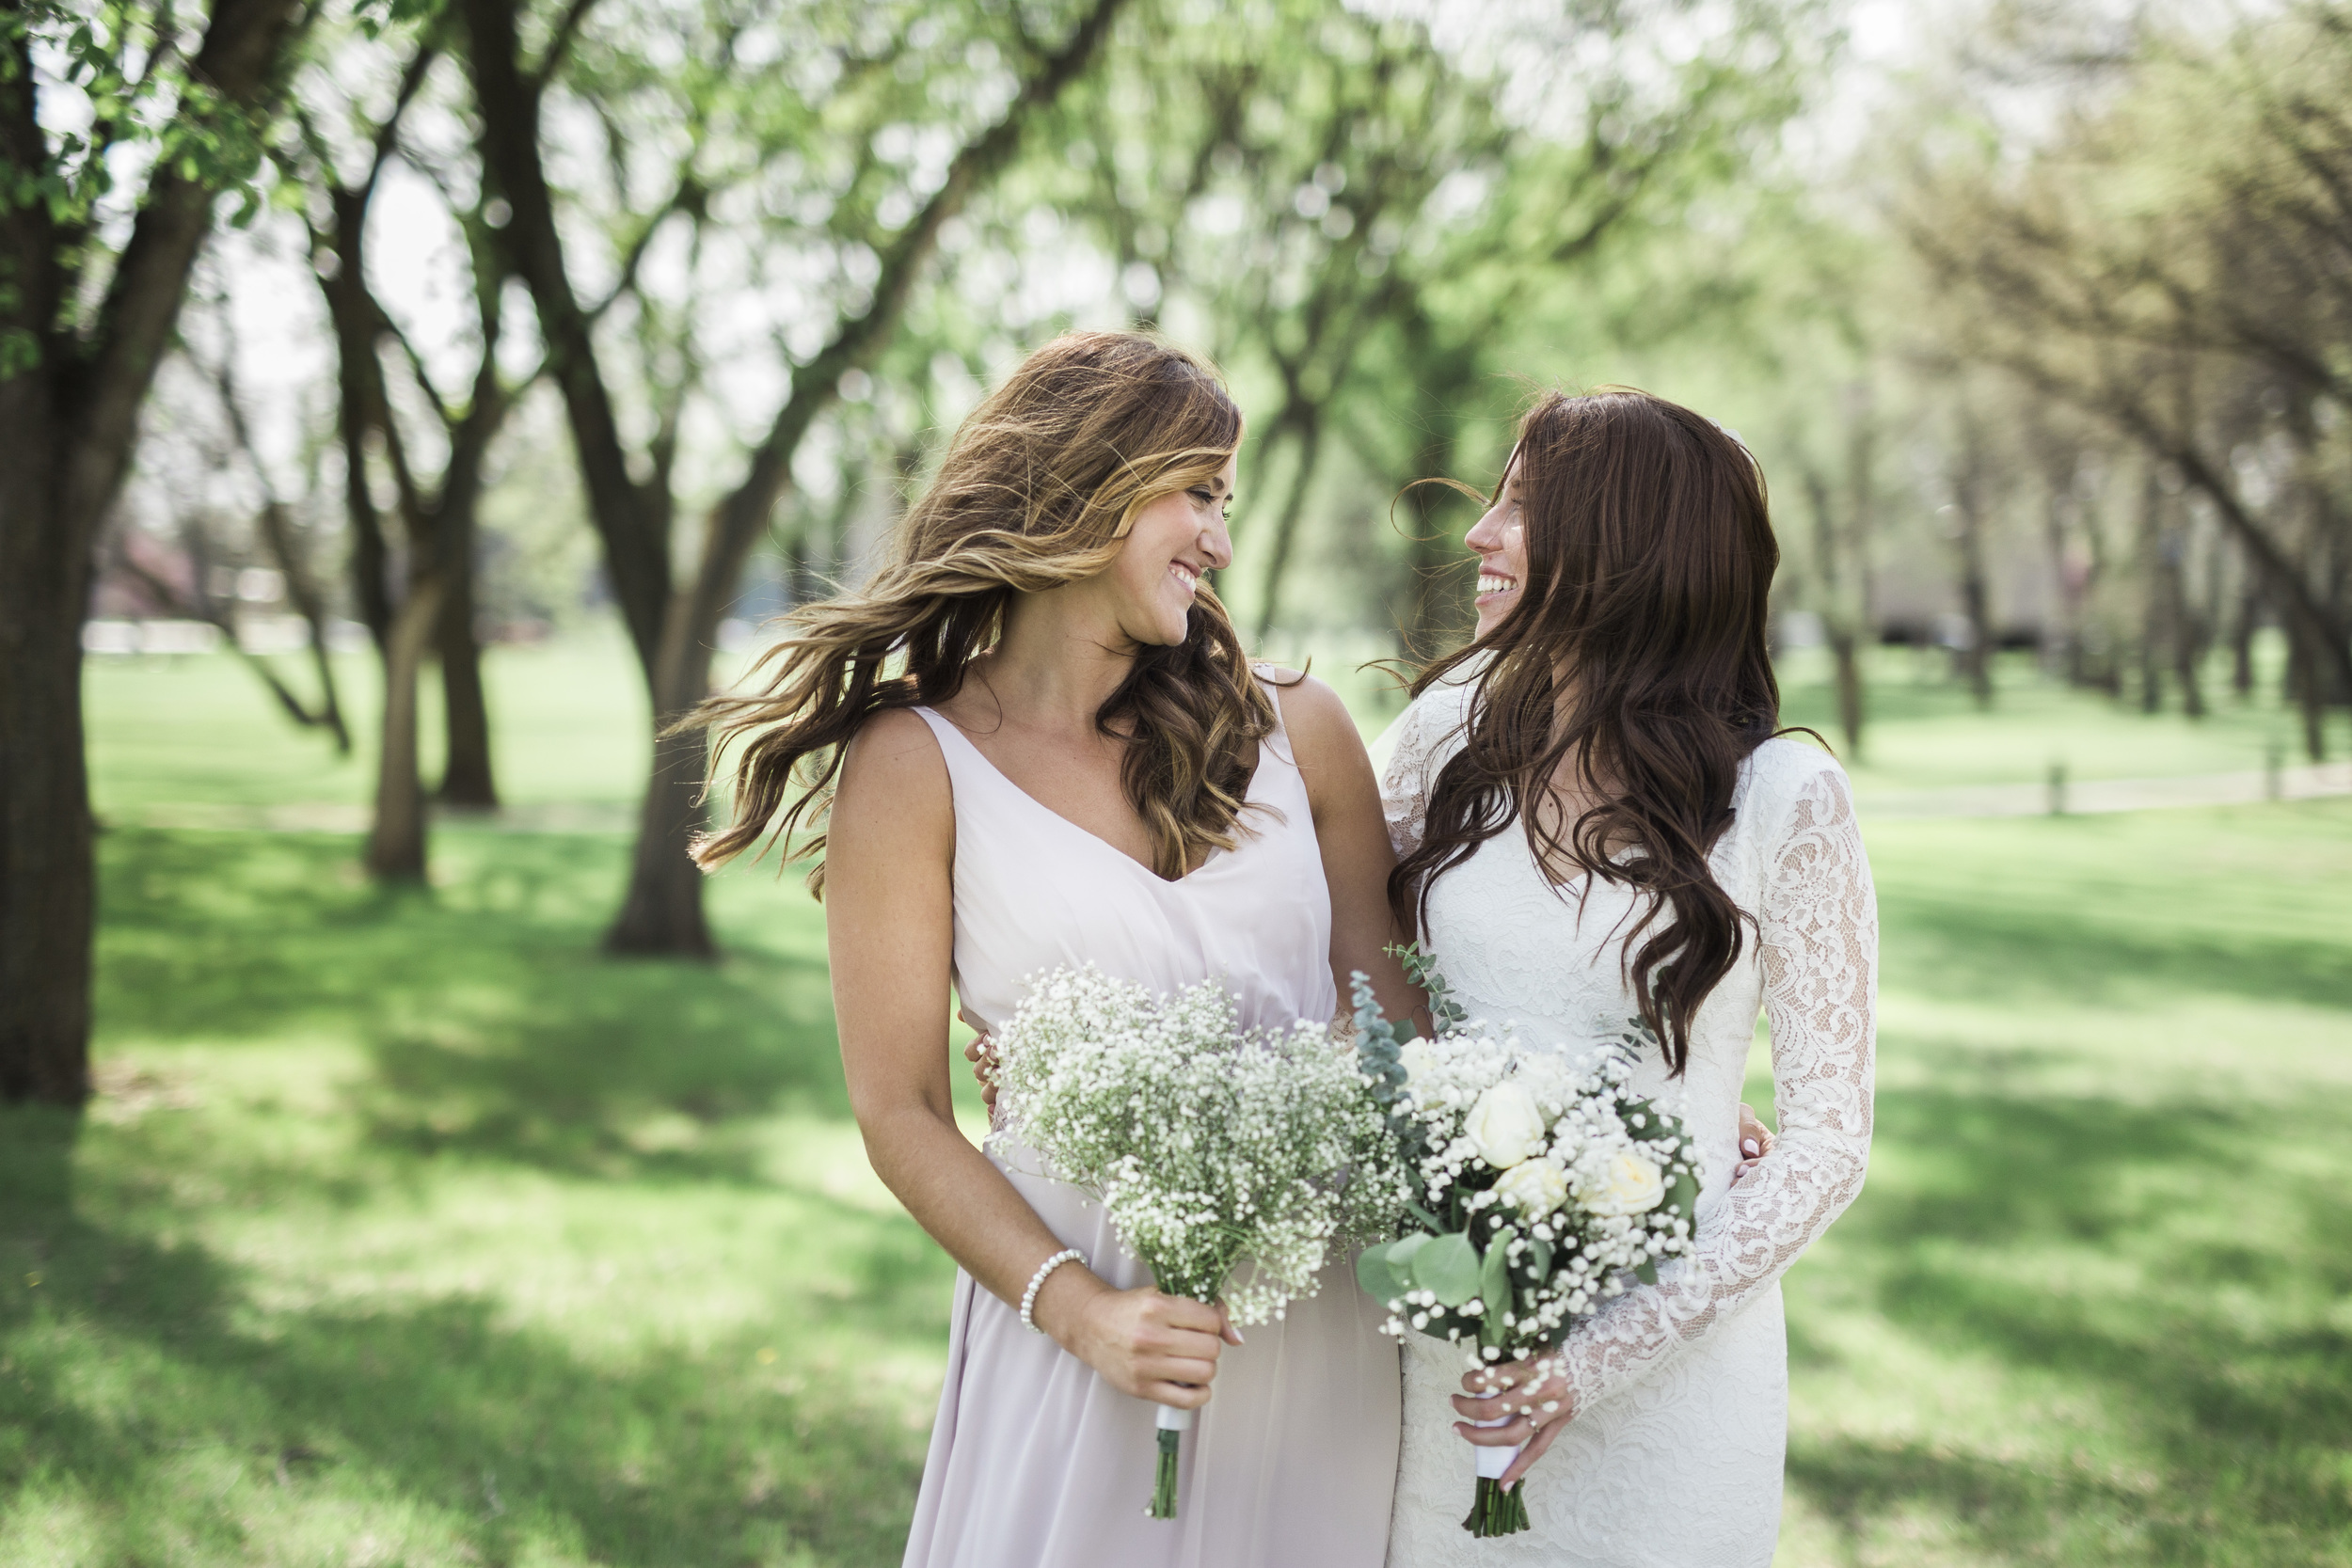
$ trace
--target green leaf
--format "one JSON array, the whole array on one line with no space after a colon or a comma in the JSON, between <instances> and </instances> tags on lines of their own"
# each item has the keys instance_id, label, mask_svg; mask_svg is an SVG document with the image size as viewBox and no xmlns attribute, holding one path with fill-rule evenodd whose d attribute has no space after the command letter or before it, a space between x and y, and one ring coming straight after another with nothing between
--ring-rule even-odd
<instances>
[{"instance_id":1,"label":"green leaf","mask_svg":"<svg viewBox=\"0 0 2352 1568\"><path fill-rule=\"evenodd\" d=\"M1674 1180L1663 1201L1664 1206L1689 1219L1694 1217L1695 1202L1699 1192L1695 1176L1687 1170Z\"/></svg>"},{"instance_id":2,"label":"green leaf","mask_svg":"<svg viewBox=\"0 0 2352 1568\"><path fill-rule=\"evenodd\" d=\"M1458 1307L1477 1294L1481 1280L1481 1262L1477 1252L1466 1235L1456 1232L1432 1238L1416 1251L1411 1263L1414 1284L1433 1293L1440 1303L1449 1307Z\"/></svg>"},{"instance_id":3,"label":"green leaf","mask_svg":"<svg viewBox=\"0 0 2352 1568\"><path fill-rule=\"evenodd\" d=\"M1537 1280L1549 1278L1554 1250L1553 1243L1539 1237L1531 1239L1526 1256L1526 1261Z\"/></svg>"},{"instance_id":4,"label":"green leaf","mask_svg":"<svg viewBox=\"0 0 2352 1568\"><path fill-rule=\"evenodd\" d=\"M1391 1261L1391 1249L1396 1243L1382 1243L1363 1249L1358 1259L1356 1268L1359 1284L1371 1298L1385 1307L1388 1303L1402 1296L1409 1286L1408 1275Z\"/></svg>"},{"instance_id":5,"label":"green leaf","mask_svg":"<svg viewBox=\"0 0 2352 1568\"><path fill-rule=\"evenodd\" d=\"M1518 1235L1514 1227L1506 1227L1489 1241L1483 1257L1479 1292L1489 1322L1499 1327L1502 1314L1512 1307L1507 1249Z\"/></svg>"},{"instance_id":6,"label":"green leaf","mask_svg":"<svg viewBox=\"0 0 2352 1568\"><path fill-rule=\"evenodd\" d=\"M1628 1131L1630 1137L1642 1141L1658 1141L1679 1130L1678 1120L1659 1112L1650 1100L1628 1102L1621 1110L1628 1122ZM1644 1124L1638 1129L1630 1126L1630 1117L1637 1114L1643 1115Z\"/></svg>"},{"instance_id":7,"label":"green leaf","mask_svg":"<svg viewBox=\"0 0 2352 1568\"><path fill-rule=\"evenodd\" d=\"M1429 1227L1432 1232L1443 1234L1447 1228L1445 1222L1417 1203L1407 1199L1406 1206L1414 1218Z\"/></svg>"},{"instance_id":8,"label":"green leaf","mask_svg":"<svg viewBox=\"0 0 2352 1568\"><path fill-rule=\"evenodd\" d=\"M1640 1281L1646 1285L1655 1285L1658 1281L1658 1271L1655 1259L1649 1259L1641 1264L1633 1271Z\"/></svg>"}]
</instances>

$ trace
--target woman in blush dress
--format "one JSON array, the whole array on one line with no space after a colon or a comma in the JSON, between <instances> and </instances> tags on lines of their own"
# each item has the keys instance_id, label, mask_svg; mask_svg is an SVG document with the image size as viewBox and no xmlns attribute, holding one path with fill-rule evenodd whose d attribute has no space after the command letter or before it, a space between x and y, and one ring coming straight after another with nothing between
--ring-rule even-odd
<instances>
[{"instance_id":1,"label":"woman in blush dress","mask_svg":"<svg viewBox=\"0 0 2352 1568\"><path fill-rule=\"evenodd\" d=\"M1544 398L1525 418L1501 488L1468 540L1479 559L1478 635L1469 649L1424 671L1397 736L1383 788L1398 854L1391 895L1470 1013L1576 1055L1637 1015L1661 1042L1637 1064L1635 1084L1665 1104L1679 1101L1707 1158L1692 1259L1672 1262L1574 1329L1557 1361L1499 1369L1501 1392L1443 1342L1407 1339L1406 1425L1389 1561L1399 1567L1764 1568L1775 1552L1786 1433L1786 1352L1778 1277L1859 1192L1871 1125L1877 917L1846 776L1830 755L1778 733L1778 695L1765 643L1768 590L1777 559L1760 472L1737 438L1687 409L1635 391ZM1458 1523L1473 1483L1470 1444L1526 1445L1504 1482L1526 1477L1529 1532L1474 1541ZM1759 1007L1769 1020L1779 1131L1771 1157L1752 1164L1737 1104Z\"/></svg>"},{"instance_id":2,"label":"woman in blush dress","mask_svg":"<svg viewBox=\"0 0 2352 1568\"><path fill-rule=\"evenodd\" d=\"M1021 1148L975 1148L956 1128L949 1092L949 990L982 1023L1007 1019L1035 974L1082 963L1166 993L1217 976L1252 1028L1335 1016L1335 972L1369 971L1392 1011L1420 1005L1385 946L1393 934L1382 879L1391 860L1375 775L1345 709L1320 683L1252 667L1203 576L1231 559L1225 522L1243 420L1215 376L1187 356L1140 335L1066 336L1035 353L964 421L884 566L864 591L795 610L758 695L718 700L704 714L738 750L735 820L702 851L713 865L772 834L817 856L849 1093L876 1171L959 1265L946 1376L904 1561L916 1568L1377 1568L1386 1551L1399 1420L1398 1354L1339 1259L1319 1293L1242 1339L1216 1307L1161 1294L1089 1201ZM1157 1451L1152 1402L1201 1412L1184 1449L1176 1519L1144 1514Z\"/></svg>"}]
</instances>

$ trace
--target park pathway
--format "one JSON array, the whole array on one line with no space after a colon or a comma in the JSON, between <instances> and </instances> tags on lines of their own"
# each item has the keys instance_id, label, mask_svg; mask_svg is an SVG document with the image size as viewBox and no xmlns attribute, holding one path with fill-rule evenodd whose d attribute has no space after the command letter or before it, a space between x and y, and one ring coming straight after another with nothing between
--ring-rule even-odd
<instances>
[{"instance_id":1,"label":"park pathway","mask_svg":"<svg viewBox=\"0 0 2352 1568\"><path fill-rule=\"evenodd\" d=\"M1866 820L2081 815L2302 800L2352 794L2352 763L2329 763L2249 771L2141 779L2070 780L2061 774L2042 783L1856 794L1857 812Z\"/></svg>"}]
</instances>

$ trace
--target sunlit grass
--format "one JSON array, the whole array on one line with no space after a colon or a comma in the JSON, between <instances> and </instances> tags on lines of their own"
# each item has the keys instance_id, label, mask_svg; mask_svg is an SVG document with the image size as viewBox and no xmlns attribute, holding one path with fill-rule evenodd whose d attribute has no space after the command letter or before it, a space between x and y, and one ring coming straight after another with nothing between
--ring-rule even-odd
<instances>
[{"instance_id":1,"label":"sunlit grass","mask_svg":"<svg viewBox=\"0 0 2352 1568\"><path fill-rule=\"evenodd\" d=\"M834 1060L819 916L792 881L732 873L712 888L728 959L717 967L602 960L593 952L624 865L619 837L443 830L429 891L389 896L363 884L351 837L138 829L145 803L340 800L315 741L282 731L231 664L92 673L105 861L98 1058L105 1091L77 1132L38 1114L0 1116L0 1563L104 1568L302 1564L883 1564L898 1560L942 1358L949 1266L866 1171ZM2352 1564L2352 800L2122 816L1877 824L1869 832L1886 926L1878 1142L1865 1196L1788 1280L1793 1408L1784 1563ZM576 651L493 659L501 723L546 726L513 773L517 799L627 800L635 717L609 712ZM2030 689L1985 720L1926 682L1908 719L1919 754L2005 756L2036 778ZM2207 768L2199 734L2056 692L2053 709ZM541 705L512 708L526 673Z\"/></svg>"},{"instance_id":2,"label":"sunlit grass","mask_svg":"<svg viewBox=\"0 0 2352 1568\"><path fill-rule=\"evenodd\" d=\"M2352 1562L2352 801L2055 821L1885 824L1871 834L1886 934L1877 1146L1865 1195L1788 1282L1793 1408L1784 1564Z\"/></svg>"},{"instance_id":3,"label":"sunlit grass","mask_svg":"<svg viewBox=\"0 0 2352 1568\"><path fill-rule=\"evenodd\" d=\"M2284 656L2273 636L2263 641L2258 688L2243 699L2229 691L2227 662L2217 655L2205 670L2206 716L2192 720L2181 711L2178 692L2168 688L2162 711L2149 716L2134 702L2071 688L2043 676L2032 653L2007 653L1996 657L1994 704L1982 710L1953 673L1947 650L1895 647L1872 649L1867 661L1867 721L1860 757L1844 756L1860 795L1981 784L2042 783L2055 764L2077 781L2254 771L2276 759L2290 766L2306 761L2300 716L2281 704L2277 674ZM1786 723L1814 726L1842 752L1850 751L1838 728L1827 653L1807 648L1786 653L1778 663ZM2352 744L2352 717L2338 712L2327 726L2331 753L2340 763Z\"/></svg>"},{"instance_id":4,"label":"sunlit grass","mask_svg":"<svg viewBox=\"0 0 2352 1568\"><path fill-rule=\"evenodd\" d=\"M0 1558L14 1563L571 1562L871 1562L894 1556L935 1388L950 1270L866 1169L834 1063L818 918L803 895L742 878L721 893L735 953L721 968L598 961L591 943L620 868L613 841L452 834L446 884L429 895L380 896L349 876L350 843L318 837L130 832L108 834L101 1099L76 1142L36 1116L8 1118L0 1183L11 1196L0 1262Z\"/></svg>"}]
</instances>

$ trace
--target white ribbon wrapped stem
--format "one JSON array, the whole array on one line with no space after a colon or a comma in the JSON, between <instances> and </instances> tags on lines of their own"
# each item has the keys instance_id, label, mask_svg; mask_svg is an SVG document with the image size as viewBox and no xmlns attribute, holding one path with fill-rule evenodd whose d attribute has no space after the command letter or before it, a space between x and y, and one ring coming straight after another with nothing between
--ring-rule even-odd
<instances>
[{"instance_id":1,"label":"white ribbon wrapped stem","mask_svg":"<svg viewBox=\"0 0 2352 1568\"><path fill-rule=\"evenodd\" d=\"M1159 1430L1180 1432L1189 1431L1193 1427L1195 1411L1161 1404L1157 1406L1156 1425Z\"/></svg>"},{"instance_id":2,"label":"white ribbon wrapped stem","mask_svg":"<svg viewBox=\"0 0 2352 1568\"><path fill-rule=\"evenodd\" d=\"M1500 1480L1523 1450L1525 1444L1509 1447L1473 1445L1477 1478L1485 1480ZM1490 1420L1470 1423L1481 1427L1500 1427L1518 1418L1515 1416L1506 1416Z\"/></svg>"}]
</instances>

